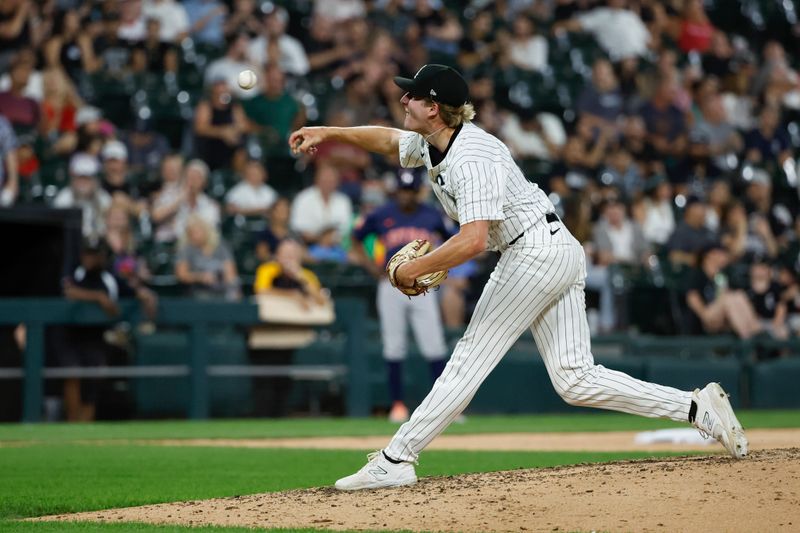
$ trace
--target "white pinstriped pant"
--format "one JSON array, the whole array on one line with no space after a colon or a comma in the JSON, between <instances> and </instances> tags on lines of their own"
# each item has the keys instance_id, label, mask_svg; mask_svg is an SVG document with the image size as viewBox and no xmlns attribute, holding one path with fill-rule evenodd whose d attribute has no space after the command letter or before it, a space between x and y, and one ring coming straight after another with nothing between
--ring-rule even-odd
<instances>
[{"instance_id":1,"label":"white pinstriped pant","mask_svg":"<svg viewBox=\"0 0 800 533\"><path fill-rule=\"evenodd\" d=\"M384 452L393 459L411 461L465 409L484 380L526 329L530 327L555 390L569 404L614 410L649 417L664 417L687 423L692 393L642 381L595 364L590 348L590 335L586 317L584 296L585 258L583 249L560 223L552 228L561 226L553 237L545 225L528 231L521 241L503 253L478 302L470 324L442 373L427 396L408 421L400 427Z\"/></svg>"}]
</instances>

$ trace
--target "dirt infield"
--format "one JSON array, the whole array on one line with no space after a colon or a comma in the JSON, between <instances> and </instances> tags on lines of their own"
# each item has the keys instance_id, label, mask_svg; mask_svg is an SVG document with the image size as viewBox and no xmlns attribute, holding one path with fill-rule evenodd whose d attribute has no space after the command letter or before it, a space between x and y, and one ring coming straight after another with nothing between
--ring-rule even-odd
<instances>
[{"instance_id":1,"label":"dirt infield","mask_svg":"<svg viewBox=\"0 0 800 533\"><path fill-rule=\"evenodd\" d=\"M688 457L477 474L422 479L417 485L398 489L353 493L343 493L327 488L158 505L49 517L43 520L130 521L167 524L272 527L307 527L342 529L456 531L686 531L797 531L800 527L800 448L756 451L747 460L735 461L723 456Z\"/></svg>"},{"instance_id":2,"label":"dirt infield","mask_svg":"<svg viewBox=\"0 0 800 533\"><path fill-rule=\"evenodd\" d=\"M713 439L702 442L662 442L651 444L640 444L636 442L637 432L618 432L524 433L504 433L457 435L443 435L434 440L427 449L432 450L509 451L588 451L592 452L613 451L724 451L723 447ZM373 450L382 448L389 441L387 436L357 437L272 438L268 439L181 439L128 441L137 444L175 446L262 448L343 449ZM800 444L800 429L754 429L746 431L752 450L780 448L789 448ZM690 434L699 435L695 430L688 428Z\"/></svg>"}]
</instances>

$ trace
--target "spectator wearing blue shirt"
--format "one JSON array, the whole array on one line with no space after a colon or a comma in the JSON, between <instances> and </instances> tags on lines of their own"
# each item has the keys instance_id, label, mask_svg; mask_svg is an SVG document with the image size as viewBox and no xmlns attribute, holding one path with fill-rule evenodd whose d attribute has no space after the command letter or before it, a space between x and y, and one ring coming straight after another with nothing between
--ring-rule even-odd
<instances>
[{"instance_id":1,"label":"spectator wearing blue shirt","mask_svg":"<svg viewBox=\"0 0 800 533\"><path fill-rule=\"evenodd\" d=\"M224 45L224 26L225 16L228 10L225 4L216 0L187 0L182 3L188 15L190 29L190 33L197 42L205 44L212 45L222 48Z\"/></svg>"}]
</instances>

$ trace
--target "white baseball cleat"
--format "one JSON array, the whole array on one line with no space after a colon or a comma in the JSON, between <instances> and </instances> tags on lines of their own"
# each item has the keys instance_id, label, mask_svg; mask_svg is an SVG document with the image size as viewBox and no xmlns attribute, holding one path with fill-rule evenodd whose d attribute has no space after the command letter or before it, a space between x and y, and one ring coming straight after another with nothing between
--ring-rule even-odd
<instances>
[{"instance_id":1,"label":"white baseball cleat","mask_svg":"<svg viewBox=\"0 0 800 533\"><path fill-rule=\"evenodd\" d=\"M734 458L741 459L747 455L749 444L742 427L735 415L728 399L728 395L718 383L712 382L702 389L696 389L691 396L697 408L692 424L703 433L710 435L720 442Z\"/></svg>"},{"instance_id":2,"label":"white baseball cleat","mask_svg":"<svg viewBox=\"0 0 800 533\"><path fill-rule=\"evenodd\" d=\"M335 484L336 489L350 491L404 486L416 483L417 479L413 464L406 462L396 464L386 459L382 450L368 454L368 463L354 474L338 480Z\"/></svg>"}]
</instances>

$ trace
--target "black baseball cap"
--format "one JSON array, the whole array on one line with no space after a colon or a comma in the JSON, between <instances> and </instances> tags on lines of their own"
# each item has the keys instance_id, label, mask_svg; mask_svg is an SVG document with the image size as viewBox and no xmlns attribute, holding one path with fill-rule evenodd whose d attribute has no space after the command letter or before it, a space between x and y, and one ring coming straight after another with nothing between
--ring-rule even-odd
<instances>
[{"instance_id":1,"label":"black baseball cap","mask_svg":"<svg viewBox=\"0 0 800 533\"><path fill-rule=\"evenodd\" d=\"M467 83L457 71L445 65L437 64L428 64L420 68L413 78L394 77L394 83L412 96L429 98L440 103L457 107L466 103L469 97L469 91Z\"/></svg>"},{"instance_id":2,"label":"black baseball cap","mask_svg":"<svg viewBox=\"0 0 800 533\"><path fill-rule=\"evenodd\" d=\"M420 173L411 169L402 169L398 172L397 179L397 188L404 190L411 190L415 191L420 189L422 185L422 177Z\"/></svg>"}]
</instances>

